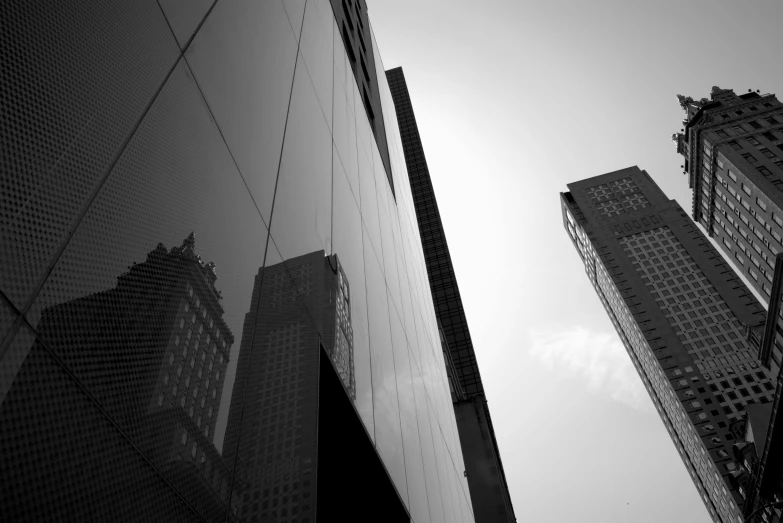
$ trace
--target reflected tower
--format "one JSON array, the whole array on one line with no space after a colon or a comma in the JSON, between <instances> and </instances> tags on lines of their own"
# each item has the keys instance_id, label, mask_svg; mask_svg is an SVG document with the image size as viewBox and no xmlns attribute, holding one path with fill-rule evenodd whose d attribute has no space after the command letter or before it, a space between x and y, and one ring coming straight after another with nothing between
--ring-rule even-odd
<instances>
[{"instance_id":1,"label":"reflected tower","mask_svg":"<svg viewBox=\"0 0 783 523\"><path fill-rule=\"evenodd\" d=\"M313 518L316 510L316 477L318 458L320 382L319 375L321 351L328 357L349 398L355 399L355 387L349 282L336 255L326 256L324 251L318 251L259 269L255 279L250 311L246 315L238 362L237 377L230 407L224 452L227 460L236 463L237 471L249 487L239 500L241 521L287 521L298 518Z\"/></svg>"},{"instance_id":2,"label":"reflected tower","mask_svg":"<svg viewBox=\"0 0 783 523\"><path fill-rule=\"evenodd\" d=\"M35 382L62 374L58 367L67 368L108 415L132 439L140 451L200 514L222 517L228 497L229 472L212 441L233 336L223 320L214 264L203 263L196 253L193 233L179 246L168 251L161 243L145 259L117 278L117 287L44 309L38 328L39 335L0 409L0 423L3 427L2 445L37 444L27 431L42 432L57 440L61 459L28 461L37 452L2 452L7 456L14 456L27 473L13 485L5 485L19 503L6 504L7 514L24 514L27 495L45 495L47 488L56 488L63 497L63 483L50 484L59 467L80 469L79 449L85 446L93 421L69 405L67 410L75 414L68 420L81 430L69 430L48 416L48 411L67 397L66 390L53 387L42 394ZM102 441L91 449L105 463L121 463L132 456L131 449L112 448ZM85 484L99 492L106 478L96 473ZM115 504L122 491L106 490L104 505ZM148 486L146 492L153 499L157 493ZM14 419L21 411L26 413L24 420ZM51 514L68 514L60 511L53 505ZM69 492L75 501L79 499L78 492Z\"/></svg>"}]
</instances>

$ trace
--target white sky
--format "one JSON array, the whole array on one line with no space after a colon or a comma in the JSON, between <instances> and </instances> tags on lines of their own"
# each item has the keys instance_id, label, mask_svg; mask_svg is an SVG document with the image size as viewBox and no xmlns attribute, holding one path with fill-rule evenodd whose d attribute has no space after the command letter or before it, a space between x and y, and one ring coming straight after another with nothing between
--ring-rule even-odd
<instances>
[{"instance_id":1,"label":"white sky","mask_svg":"<svg viewBox=\"0 0 783 523\"><path fill-rule=\"evenodd\" d=\"M490 405L517 518L521 522L630 522L705 523L711 521L682 463L588 280L562 226L558 196L570 182L634 165L647 170L667 194L691 213L691 196L670 136L681 128L682 116L675 94L708 97L712 86L783 94L783 2L774 1L633 1L367 0L385 68L404 67Z\"/></svg>"}]
</instances>

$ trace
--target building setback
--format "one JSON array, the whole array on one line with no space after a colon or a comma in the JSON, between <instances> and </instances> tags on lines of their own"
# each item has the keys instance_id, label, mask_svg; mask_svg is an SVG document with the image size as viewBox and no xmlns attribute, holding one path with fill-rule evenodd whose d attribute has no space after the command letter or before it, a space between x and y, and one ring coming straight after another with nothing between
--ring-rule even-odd
<instances>
[{"instance_id":1,"label":"building setback","mask_svg":"<svg viewBox=\"0 0 783 523\"><path fill-rule=\"evenodd\" d=\"M564 226L585 266L585 270L639 374L714 522L740 523L742 498L732 479L738 468L731 455L736 438L730 425L740 420L748 404L771 402L774 388L769 372L760 365L745 335L748 329L763 324L766 313L749 290L677 203L668 199L645 171L633 167L568 184L569 192L560 193Z\"/></svg>"},{"instance_id":2,"label":"building setback","mask_svg":"<svg viewBox=\"0 0 783 523\"><path fill-rule=\"evenodd\" d=\"M447 242L404 74L401 67L385 71L394 102L413 197L418 225L425 257L430 289L441 331L457 424L476 521L480 523L494 521L516 521L490 414Z\"/></svg>"}]
</instances>

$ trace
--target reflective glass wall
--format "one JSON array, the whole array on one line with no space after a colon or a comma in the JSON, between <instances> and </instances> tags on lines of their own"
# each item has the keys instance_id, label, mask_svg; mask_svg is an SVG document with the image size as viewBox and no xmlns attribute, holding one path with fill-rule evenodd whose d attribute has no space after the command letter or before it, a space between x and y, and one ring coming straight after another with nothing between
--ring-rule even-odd
<instances>
[{"instance_id":1,"label":"reflective glass wall","mask_svg":"<svg viewBox=\"0 0 783 523\"><path fill-rule=\"evenodd\" d=\"M395 113L375 38L371 43L392 173L384 166L329 0L150 0L91 2L76 0L66 3L4 2L0 8L0 195L0 505L13 520L315 521L318 502L318 435L331 428L319 389L319 372L326 366L339 380L412 521L473 521L452 406ZM348 452L341 460L350 471L353 457ZM346 505L361 503L345 491Z\"/></svg>"}]
</instances>

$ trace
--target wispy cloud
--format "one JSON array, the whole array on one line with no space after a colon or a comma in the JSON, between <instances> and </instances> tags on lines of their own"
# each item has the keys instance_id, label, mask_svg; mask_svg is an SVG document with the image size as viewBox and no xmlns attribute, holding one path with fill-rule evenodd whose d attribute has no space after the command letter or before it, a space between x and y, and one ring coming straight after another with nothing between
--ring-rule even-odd
<instances>
[{"instance_id":1,"label":"wispy cloud","mask_svg":"<svg viewBox=\"0 0 783 523\"><path fill-rule=\"evenodd\" d=\"M589 392L623 403L636 410L647 412L653 409L650 399L622 343L616 333L604 333L591 331L582 327L575 327L557 333L534 331L530 333L532 341L530 352L531 356L550 368L559 372L562 376L582 380Z\"/></svg>"}]
</instances>

